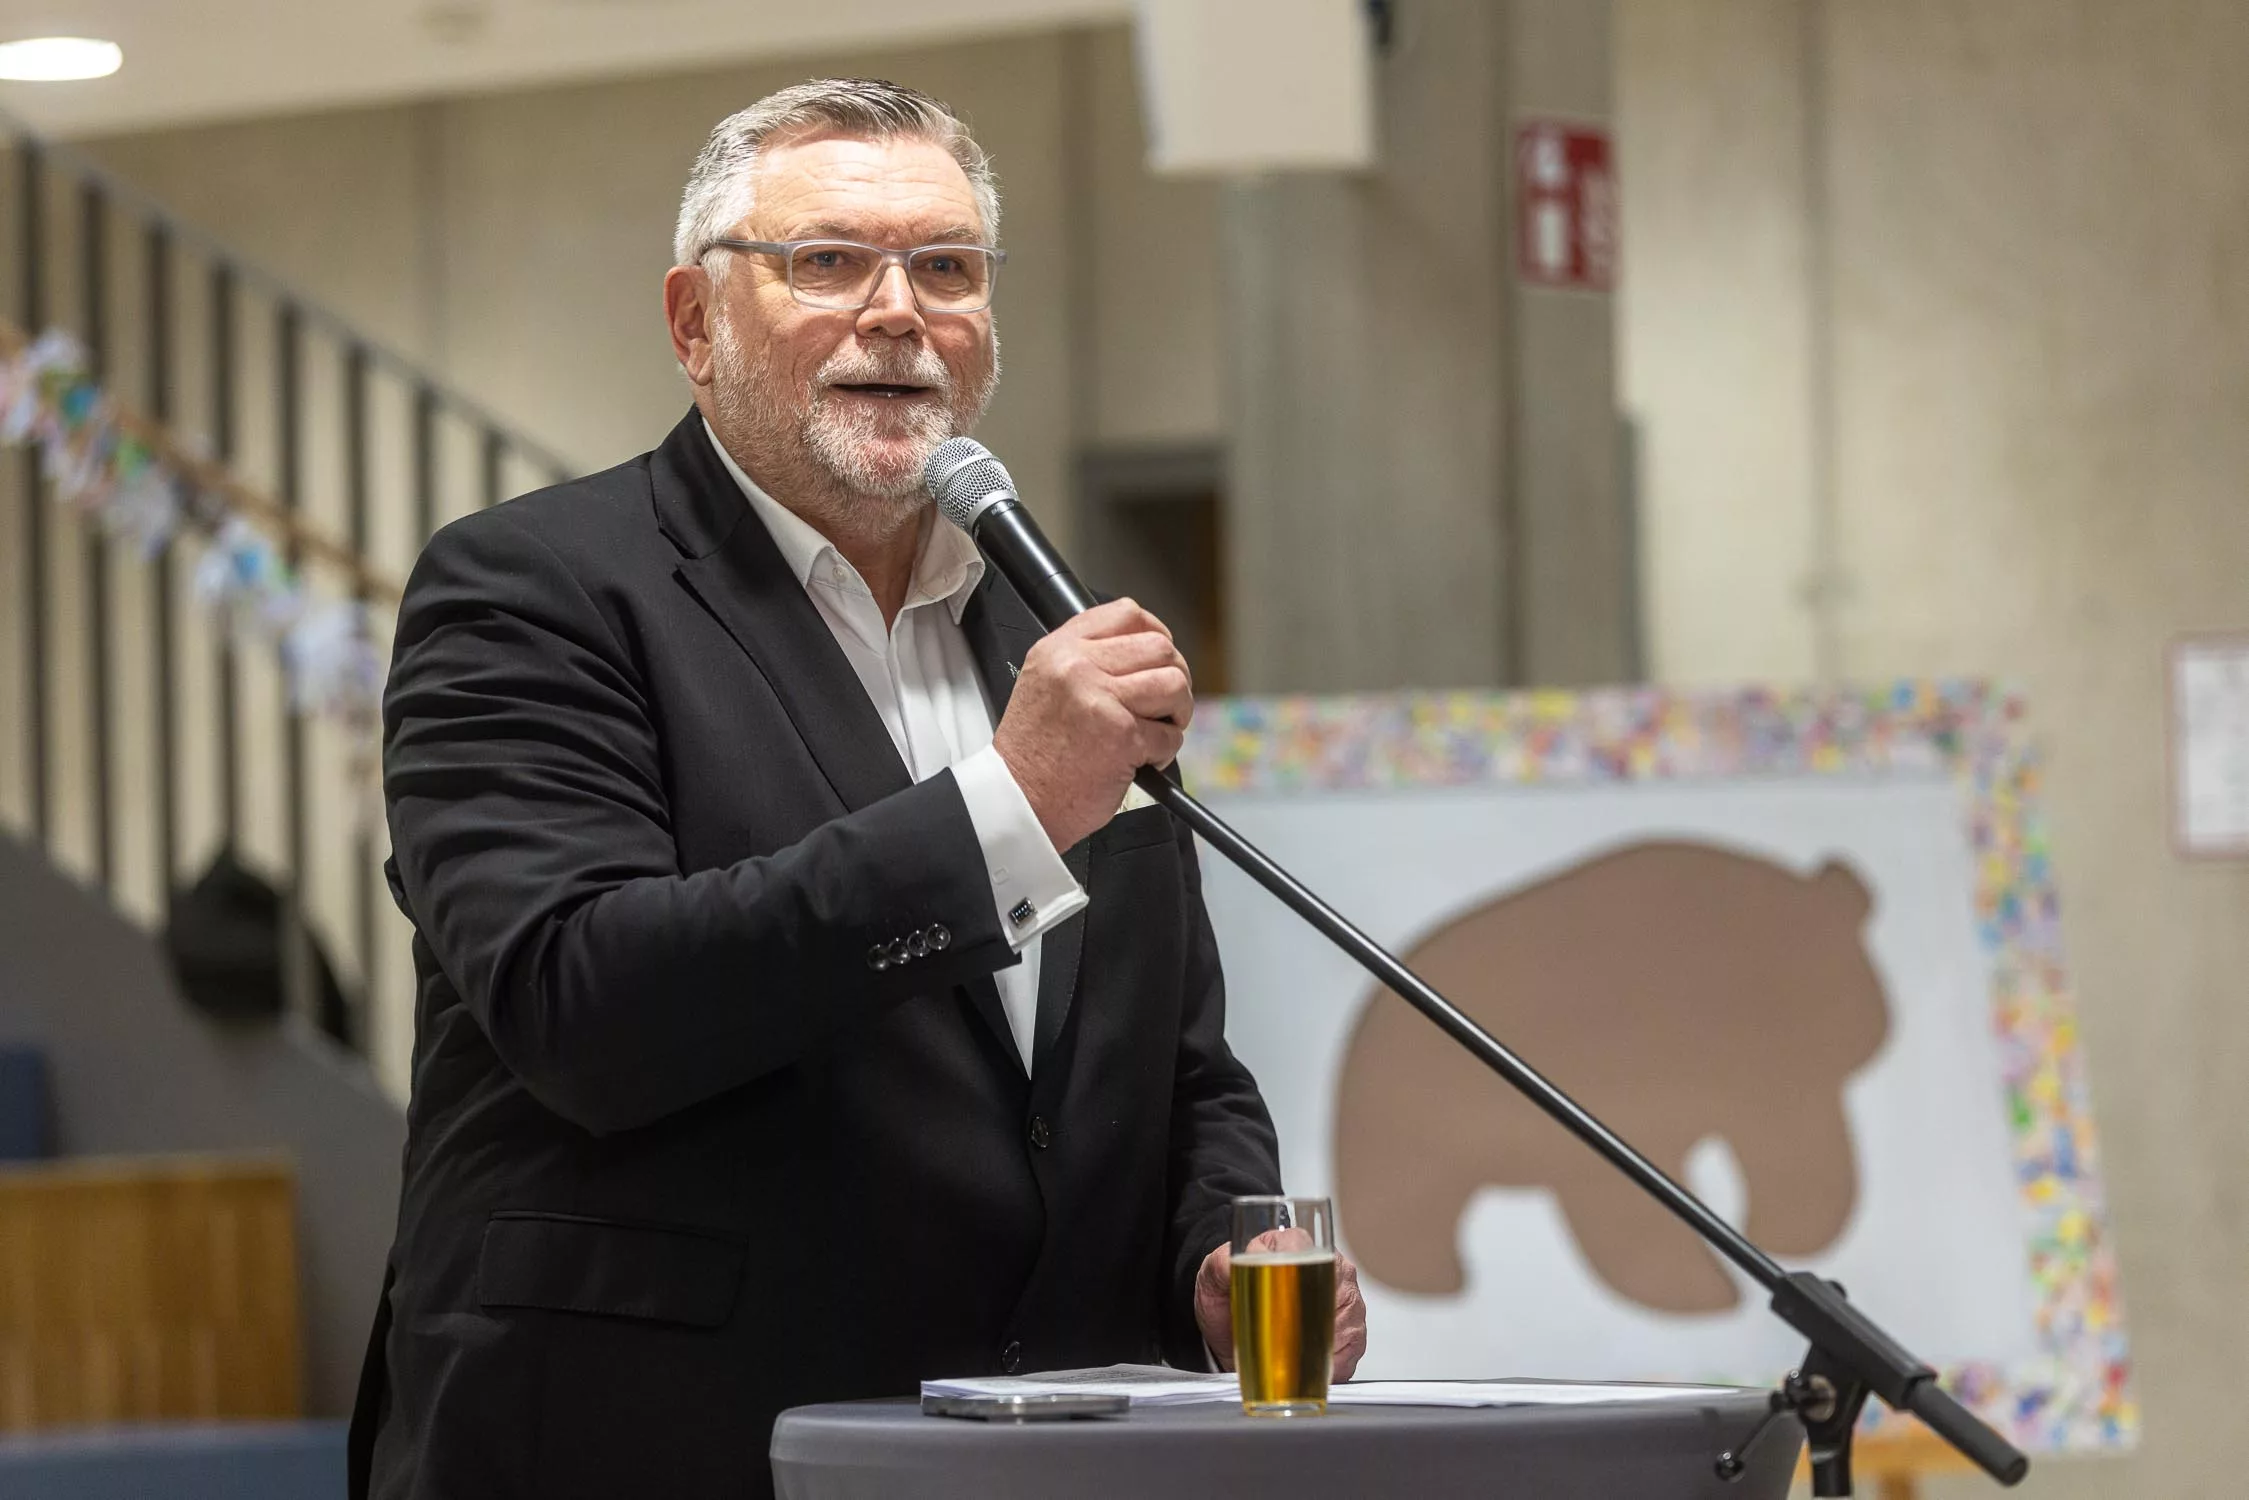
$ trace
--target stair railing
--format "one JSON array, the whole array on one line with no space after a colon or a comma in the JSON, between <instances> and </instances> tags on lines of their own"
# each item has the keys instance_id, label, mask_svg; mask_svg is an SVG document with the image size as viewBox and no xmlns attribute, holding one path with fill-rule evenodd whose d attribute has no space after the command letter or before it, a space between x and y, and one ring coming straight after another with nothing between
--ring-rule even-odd
<instances>
[{"instance_id":1,"label":"stair railing","mask_svg":"<svg viewBox=\"0 0 2249 1500\"><path fill-rule=\"evenodd\" d=\"M0 684L0 806L30 839L146 923L161 922L167 896L222 847L236 850L284 891L289 934L318 933L352 1002L345 1037L365 1048L371 995L405 977L379 868L388 848L370 781L371 746L290 708L279 655L198 610L188 588L193 542L140 558L89 517L54 502L37 453L27 449L0 479L18 543L0 547L0 638L12 633L12 672ZM397 583L428 536L451 516L578 471L548 448L93 163L1 112L0 247L22 331L69 330L109 396L276 502L272 528L288 564L375 612L373 636L387 650ZM314 1016L313 976L300 940L284 967L291 1010Z\"/></svg>"}]
</instances>

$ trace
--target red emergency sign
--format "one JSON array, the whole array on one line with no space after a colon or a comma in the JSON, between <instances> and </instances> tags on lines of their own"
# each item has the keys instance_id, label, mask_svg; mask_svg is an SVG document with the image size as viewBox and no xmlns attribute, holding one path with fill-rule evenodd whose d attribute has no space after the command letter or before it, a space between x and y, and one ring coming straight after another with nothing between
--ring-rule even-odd
<instances>
[{"instance_id":1,"label":"red emergency sign","mask_svg":"<svg viewBox=\"0 0 2249 1500\"><path fill-rule=\"evenodd\" d=\"M1596 127L1553 121L1530 121L1519 124L1516 137L1517 264L1520 277L1531 284L1608 292L1614 288L1618 248L1617 200L1608 133Z\"/></svg>"}]
</instances>

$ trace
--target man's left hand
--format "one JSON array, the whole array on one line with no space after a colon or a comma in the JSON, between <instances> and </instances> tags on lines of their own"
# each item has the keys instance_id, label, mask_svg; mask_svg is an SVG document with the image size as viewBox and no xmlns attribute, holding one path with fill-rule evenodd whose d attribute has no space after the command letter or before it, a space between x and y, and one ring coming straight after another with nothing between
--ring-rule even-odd
<instances>
[{"instance_id":1,"label":"man's left hand","mask_svg":"<svg viewBox=\"0 0 2249 1500\"><path fill-rule=\"evenodd\" d=\"M1233 1329L1231 1314L1231 1245L1222 1243L1203 1260L1194 1285L1194 1314L1202 1336L1223 1371L1235 1369ZM1332 1378L1340 1382L1351 1378L1367 1347L1366 1313L1355 1265L1338 1251L1337 1258L1335 1325Z\"/></svg>"}]
</instances>

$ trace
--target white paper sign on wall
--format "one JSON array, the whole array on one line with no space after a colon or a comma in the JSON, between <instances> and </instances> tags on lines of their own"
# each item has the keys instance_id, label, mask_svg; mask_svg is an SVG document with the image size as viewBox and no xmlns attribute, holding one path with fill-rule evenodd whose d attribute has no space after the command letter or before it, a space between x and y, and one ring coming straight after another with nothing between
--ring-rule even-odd
<instances>
[{"instance_id":1,"label":"white paper sign on wall","mask_svg":"<svg viewBox=\"0 0 2249 1500\"><path fill-rule=\"evenodd\" d=\"M2171 726L2174 839L2179 852L2190 857L2249 857L2249 633L2226 636L2191 637L2176 643L2171 654Z\"/></svg>"}]
</instances>

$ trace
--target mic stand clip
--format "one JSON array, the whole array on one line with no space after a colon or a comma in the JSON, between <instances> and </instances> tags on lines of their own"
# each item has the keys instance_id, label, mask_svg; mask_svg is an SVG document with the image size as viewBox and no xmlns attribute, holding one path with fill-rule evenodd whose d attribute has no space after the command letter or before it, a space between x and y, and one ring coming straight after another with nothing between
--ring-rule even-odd
<instances>
[{"instance_id":1,"label":"mic stand clip","mask_svg":"<svg viewBox=\"0 0 2249 1500\"><path fill-rule=\"evenodd\" d=\"M1783 1413L1794 1415L1806 1432L1814 1496L1843 1497L1852 1494L1851 1449L1854 1429L1868 1392L1864 1384L1844 1375L1839 1389L1835 1376L1821 1371L1829 1363L1816 1346L1809 1352L1803 1369L1789 1371L1769 1398L1769 1409L1738 1447L1720 1453L1713 1466L1719 1479L1736 1482L1746 1473L1748 1456Z\"/></svg>"}]
</instances>

